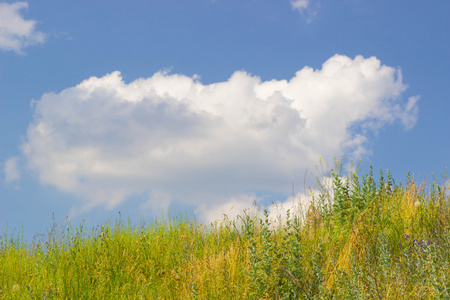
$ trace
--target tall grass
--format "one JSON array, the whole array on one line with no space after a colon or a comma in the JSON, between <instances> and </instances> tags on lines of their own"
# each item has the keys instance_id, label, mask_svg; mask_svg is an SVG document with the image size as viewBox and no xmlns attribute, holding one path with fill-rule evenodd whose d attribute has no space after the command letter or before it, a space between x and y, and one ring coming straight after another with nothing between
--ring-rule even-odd
<instances>
[{"instance_id":1,"label":"tall grass","mask_svg":"<svg viewBox=\"0 0 450 300\"><path fill-rule=\"evenodd\" d=\"M322 192L316 196L304 217L289 210L282 223L270 219L266 210L261 217L244 212L238 219L219 221L204 225L192 218L168 218L149 224L131 225L120 220L87 231L82 224L78 227L54 228L44 238L31 245L7 233L3 234L0 243L0 299L7 299L373 299L450 299L450 245L449 198L444 184L419 185L409 178L405 186L395 183L389 174L376 182L372 170L365 176L333 174L334 184L332 193Z\"/></svg>"}]
</instances>

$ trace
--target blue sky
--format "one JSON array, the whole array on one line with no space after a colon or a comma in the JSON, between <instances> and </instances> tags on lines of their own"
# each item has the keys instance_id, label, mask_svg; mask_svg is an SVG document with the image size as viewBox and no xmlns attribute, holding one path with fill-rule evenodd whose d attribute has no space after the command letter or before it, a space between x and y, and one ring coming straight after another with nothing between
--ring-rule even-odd
<instances>
[{"instance_id":1,"label":"blue sky","mask_svg":"<svg viewBox=\"0 0 450 300\"><path fill-rule=\"evenodd\" d=\"M27 241L51 228L53 214L58 224L68 219L76 226L84 219L88 226L95 226L120 215L136 220L153 218L168 210L195 212L200 220L212 220L233 207L240 210L254 201L292 203L292 183L299 194L304 192L304 183L313 184L312 176L304 178L305 170L311 173L320 158L332 162L334 157L361 159L364 168L389 169L397 181L403 181L410 170L419 181L445 170L448 165L450 93L450 66L449 1L288 0L98 1L46 1L27 2L0 1L0 230L23 232Z\"/></svg>"}]
</instances>

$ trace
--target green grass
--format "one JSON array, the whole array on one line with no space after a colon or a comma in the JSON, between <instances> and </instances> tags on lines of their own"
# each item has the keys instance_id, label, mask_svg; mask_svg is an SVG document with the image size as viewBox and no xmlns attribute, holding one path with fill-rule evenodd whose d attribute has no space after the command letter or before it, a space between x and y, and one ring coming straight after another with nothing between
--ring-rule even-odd
<instances>
[{"instance_id":1,"label":"green grass","mask_svg":"<svg viewBox=\"0 0 450 300\"><path fill-rule=\"evenodd\" d=\"M182 217L164 219L151 224L131 225L119 220L88 231L81 225L76 228L53 228L42 241L30 245L7 233L0 239L0 299L450 299L450 245L449 198L444 184L418 185L410 177L405 185L395 184L389 175L376 181L371 170L367 175L359 177L354 174L342 177L334 174L333 198L323 191L316 196L304 219L294 212L288 212L283 223L270 220L267 211L260 217L243 213L238 219L205 224Z\"/></svg>"}]
</instances>

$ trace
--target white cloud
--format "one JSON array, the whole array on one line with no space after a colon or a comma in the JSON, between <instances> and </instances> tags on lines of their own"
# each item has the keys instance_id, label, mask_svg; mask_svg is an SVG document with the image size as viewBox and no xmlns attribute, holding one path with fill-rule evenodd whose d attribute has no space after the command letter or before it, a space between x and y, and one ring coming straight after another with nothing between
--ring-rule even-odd
<instances>
[{"instance_id":1,"label":"white cloud","mask_svg":"<svg viewBox=\"0 0 450 300\"><path fill-rule=\"evenodd\" d=\"M19 11L28 8L28 2L17 2L12 4L4 3L0 3L0 49L7 50L7 51L11 50L19 54L23 54L22 49L30 45L45 43L45 34L35 30L36 21L30 20L24 20Z\"/></svg>"},{"instance_id":2,"label":"white cloud","mask_svg":"<svg viewBox=\"0 0 450 300\"><path fill-rule=\"evenodd\" d=\"M244 210L250 215L255 215L259 213L257 206L261 199L251 193L249 194L244 194L226 199L221 199L215 203L201 203L197 208L195 212L196 216L209 222L212 222L216 220L228 219L229 220L235 220L238 215L242 216Z\"/></svg>"},{"instance_id":3,"label":"white cloud","mask_svg":"<svg viewBox=\"0 0 450 300\"><path fill-rule=\"evenodd\" d=\"M417 103L420 98L419 96L415 96L409 98L405 108L406 113L403 114L401 120L404 125L405 129L412 129L415 125L417 121L418 113L419 108L418 107ZM399 110L402 110L404 108L399 107Z\"/></svg>"},{"instance_id":4,"label":"white cloud","mask_svg":"<svg viewBox=\"0 0 450 300\"><path fill-rule=\"evenodd\" d=\"M9 184L16 182L20 179L20 172L18 166L18 157L12 157L5 161L4 166L5 182Z\"/></svg>"},{"instance_id":5,"label":"white cloud","mask_svg":"<svg viewBox=\"0 0 450 300\"><path fill-rule=\"evenodd\" d=\"M417 104L413 99L405 104L400 95L406 88L397 69L380 64L379 59L336 55L326 61L320 70L304 67L291 79L266 81L241 71L235 72L228 81L204 85L196 78L159 72L148 78L141 78L129 83L123 81L118 71L100 78L92 77L57 94L50 92L34 103L34 120L29 126L23 149L29 168L37 174L41 183L55 186L61 190L80 196L86 200L86 208L101 206L112 208L133 195L149 195L144 207L163 208L171 201L184 202L207 210L209 206L221 206L232 199L238 204L253 191L263 190L284 193L291 182L299 178L307 167L317 162L319 155L331 161L333 156L353 155L366 152L367 131L376 130L397 120L410 129L417 118Z\"/></svg>"},{"instance_id":6,"label":"white cloud","mask_svg":"<svg viewBox=\"0 0 450 300\"><path fill-rule=\"evenodd\" d=\"M202 204L195 211L197 216L209 222L212 222L216 220L228 220L241 221L237 216L243 217L244 212L250 216L258 216L259 218L263 218L263 210L266 208L268 212L268 216L271 223L275 225L286 220L286 215L288 208L292 217L295 215L303 219L309 208L312 199L311 195L301 194L297 194L295 197L291 196L281 203L273 204L267 207L260 207L260 203L264 200L252 194L244 194L242 195L225 200L217 204L214 203L210 205Z\"/></svg>"},{"instance_id":7,"label":"white cloud","mask_svg":"<svg viewBox=\"0 0 450 300\"><path fill-rule=\"evenodd\" d=\"M299 11L302 15L306 17L308 23L311 23L314 18L317 14L317 10L320 4L316 3L314 8L312 7L311 2L310 0L290 0L290 3L293 10L295 10Z\"/></svg>"},{"instance_id":8,"label":"white cloud","mask_svg":"<svg viewBox=\"0 0 450 300\"><path fill-rule=\"evenodd\" d=\"M297 10L302 11L307 9L310 1L308 0L290 0L290 1L292 8Z\"/></svg>"},{"instance_id":9,"label":"white cloud","mask_svg":"<svg viewBox=\"0 0 450 300\"><path fill-rule=\"evenodd\" d=\"M304 193L297 193L293 196L289 196L284 202L274 203L268 207L264 206L260 207L263 198L259 198L252 194L245 194L222 201L220 203L207 205L203 204L198 207L195 212L197 216L209 222L213 222L217 220L232 220L239 224L244 216L244 213L250 216L256 216L263 219L264 217L263 212L266 208L268 212L268 219L270 220L272 228L286 221L287 211L289 210L291 221L295 216L303 221L313 206L317 207L323 204L333 204L333 182L334 178L323 176L321 179L322 190L313 189L308 194ZM319 203L319 194L325 195L327 203ZM345 181L345 178L340 179Z\"/></svg>"}]
</instances>

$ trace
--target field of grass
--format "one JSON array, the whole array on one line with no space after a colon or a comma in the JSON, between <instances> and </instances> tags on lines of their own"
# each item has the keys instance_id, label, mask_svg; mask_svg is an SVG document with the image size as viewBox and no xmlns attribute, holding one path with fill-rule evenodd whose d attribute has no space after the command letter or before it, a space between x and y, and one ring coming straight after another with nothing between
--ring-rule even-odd
<instances>
[{"instance_id":1,"label":"field of grass","mask_svg":"<svg viewBox=\"0 0 450 300\"><path fill-rule=\"evenodd\" d=\"M29 244L7 233L3 234L0 241L0 299L450 299L450 246L449 197L444 184L418 184L410 177L404 185L394 183L390 175L375 180L372 171L364 176L334 174L333 193L322 192L316 195L304 218L289 210L282 223L270 220L266 211L262 217L243 212L238 219L220 221L210 224L202 224L191 218L178 217L164 219L151 224L131 225L121 220L89 230L83 227L54 227L41 242Z\"/></svg>"}]
</instances>

